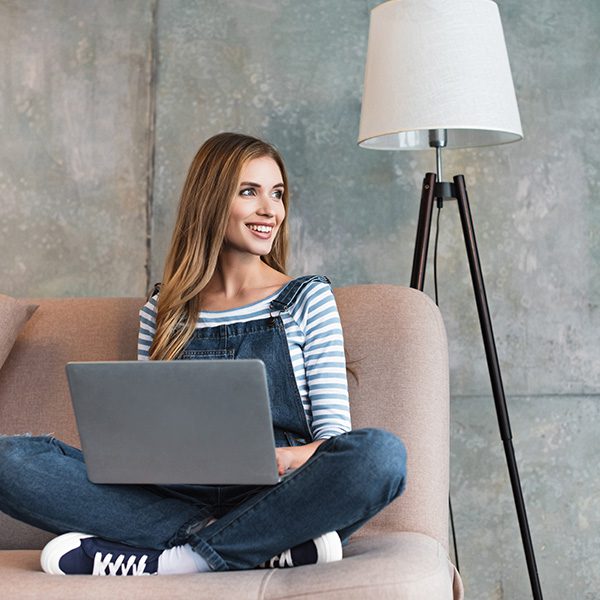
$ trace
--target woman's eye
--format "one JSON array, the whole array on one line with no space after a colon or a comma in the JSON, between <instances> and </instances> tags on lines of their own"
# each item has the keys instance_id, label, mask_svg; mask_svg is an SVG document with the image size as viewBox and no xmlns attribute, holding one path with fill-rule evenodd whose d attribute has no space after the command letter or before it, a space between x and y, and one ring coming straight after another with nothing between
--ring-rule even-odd
<instances>
[{"instance_id":1,"label":"woman's eye","mask_svg":"<svg viewBox=\"0 0 600 600\"><path fill-rule=\"evenodd\" d=\"M255 195L257 191L253 188L245 188L240 191L240 195L245 196ZM283 191L281 190L275 190L273 193L276 198L281 200L283 196ZM247 194L246 192L251 192L251 194Z\"/></svg>"}]
</instances>

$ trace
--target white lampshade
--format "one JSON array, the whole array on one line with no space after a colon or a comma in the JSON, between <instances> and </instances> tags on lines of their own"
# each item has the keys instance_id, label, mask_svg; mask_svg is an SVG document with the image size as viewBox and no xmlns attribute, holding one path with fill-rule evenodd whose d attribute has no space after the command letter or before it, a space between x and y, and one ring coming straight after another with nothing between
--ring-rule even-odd
<instances>
[{"instance_id":1,"label":"white lampshade","mask_svg":"<svg viewBox=\"0 0 600 600\"><path fill-rule=\"evenodd\" d=\"M521 140L523 134L498 7L492 0L390 0L372 9L371 14L362 106L358 142L361 147L386 150L405 150L429 148L429 130L447 129L447 147L468 147L501 144Z\"/></svg>"}]
</instances>

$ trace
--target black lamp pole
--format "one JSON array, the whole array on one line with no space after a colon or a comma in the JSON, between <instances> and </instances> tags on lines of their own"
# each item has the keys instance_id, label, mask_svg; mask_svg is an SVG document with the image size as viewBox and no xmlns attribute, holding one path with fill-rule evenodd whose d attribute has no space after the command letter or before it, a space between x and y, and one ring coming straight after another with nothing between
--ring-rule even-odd
<instances>
[{"instance_id":1,"label":"black lamp pole","mask_svg":"<svg viewBox=\"0 0 600 600\"><path fill-rule=\"evenodd\" d=\"M432 138L431 145L437 148L438 177L435 173L427 173L423 183L410 287L423 291L424 282L434 200L441 206L444 200L457 200L466 248L490 377L500 433L504 448L529 575L534 600L542 600L542 594L521 486L513 444L508 411L504 393L483 278L467 194L463 175L458 175L453 178L453 183L441 181L441 147L445 145L445 139L441 142Z\"/></svg>"}]
</instances>

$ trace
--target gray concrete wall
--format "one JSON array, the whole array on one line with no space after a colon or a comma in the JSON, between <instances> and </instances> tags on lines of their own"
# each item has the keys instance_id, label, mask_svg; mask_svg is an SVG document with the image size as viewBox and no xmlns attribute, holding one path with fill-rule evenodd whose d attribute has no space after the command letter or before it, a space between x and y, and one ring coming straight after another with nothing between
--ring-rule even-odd
<instances>
[{"instance_id":1,"label":"gray concrete wall","mask_svg":"<svg viewBox=\"0 0 600 600\"><path fill-rule=\"evenodd\" d=\"M148 193L149 105L151 94L148 60L151 40L151 12L146 1L82 2L77 0L46 2L0 1L0 195L0 264L3 292L18 295L45 295L50 296L139 294L146 286L146 208Z\"/></svg>"},{"instance_id":2,"label":"gray concrete wall","mask_svg":"<svg viewBox=\"0 0 600 600\"><path fill-rule=\"evenodd\" d=\"M356 147L370 9L378 0L184 0L83 2L59 0L50 3L0 1L0 267L4 293L23 296L140 295L160 276L180 190L189 162L204 139L222 130L242 131L267 138L282 149L292 184L290 274L326 273L338 287L355 283L409 283L422 176L435 168L433 152L373 152ZM463 172L467 182L541 579L546 598L600 598L600 568L597 564L600 487L595 473L600 447L596 434L600 388L597 334L600 323L600 223L598 138L600 6L595 0L522 2L502 0L500 8L526 140L494 148L445 152L446 177ZM496 421L456 206L448 202L442 211L439 250L439 292L450 343L452 407L452 492L462 570L469 598L527 598L529 586ZM425 290L433 296L431 263Z\"/></svg>"}]
</instances>

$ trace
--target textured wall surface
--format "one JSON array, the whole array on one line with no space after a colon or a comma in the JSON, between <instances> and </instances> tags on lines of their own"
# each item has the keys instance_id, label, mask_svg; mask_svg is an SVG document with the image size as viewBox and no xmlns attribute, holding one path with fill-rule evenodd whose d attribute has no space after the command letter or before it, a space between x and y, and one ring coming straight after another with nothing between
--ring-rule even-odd
<instances>
[{"instance_id":1,"label":"textured wall surface","mask_svg":"<svg viewBox=\"0 0 600 600\"><path fill-rule=\"evenodd\" d=\"M336 286L378 282L408 285L422 176L435 169L434 152L375 152L356 147L370 10L378 0L176 0L83 2L59 0L49 3L1 0L0 5L0 266L3 292L21 296L140 295L160 277L182 183L193 154L207 137L223 130L242 131L266 138L280 148L288 167L292 189L290 274L326 273ZM600 598L599 536L600 491L595 470L600 451L597 435L600 386L597 333L600 328L600 224L598 136L600 109L600 4L595 0L526 2L502 0L499 4L526 139L507 146L445 152L445 179L462 172L466 177L522 479L545 598ZM493 404L456 205L448 201L442 210L438 260L440 301L450 343L452 406L452 494L462 571L469 598L526 598L529 587ZM431 252L426 291L433 296Z\"/></svg>"},{"instance_id":2,"label":"textured wall surface","mask_svg":"<svg viewBox=\"0 0 600 600\"><path fill-rule=\"evenodd\" d=\"M536 396L509 398L515 449L521 477L544 598L550 600L574 599L593 600L600 598L600 576L597 558L600 554L600 488L597 472L599 448L597 428L600 417L600 406L597 396ZM490 398L475 396L467 398L452 398L452 495L461 571L469 599L531 599L528 577L502 445L498 441L497 423Z\"/></svg>"},{"instance_id":3,"label":"textured wall surface","mask_svg":"<svg viewBox=\"0 0 600 600\"><path fill-rule=\"evenodd\" d=\"M150 46L151 11L145 1L83 3L76 0L45 3L0 1L0 196L0 266L4 293L47 296L136 294L145 287L148 138L149 72L147 58Z\"/></svg>"}]
</instances>

